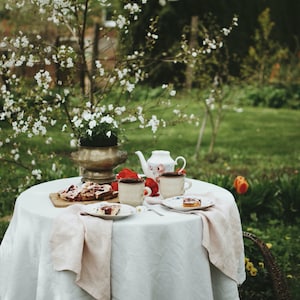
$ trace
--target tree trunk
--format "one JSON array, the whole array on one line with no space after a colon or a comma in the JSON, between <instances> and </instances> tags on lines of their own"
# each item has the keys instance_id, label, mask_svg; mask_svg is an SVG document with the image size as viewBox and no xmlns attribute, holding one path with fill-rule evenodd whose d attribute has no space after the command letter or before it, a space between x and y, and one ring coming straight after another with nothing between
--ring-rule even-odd
<instances>
[{"instance_id":1,"label":"tree trunk","mask_svg":"<svg viewBox=\"0 0 300 300\"><path fill-rule=\"evenodd\" d=\"M198 160L200 155L200 150L203 137L205 128L206 127L206 123L208 114L208 112L206 108L205 113L204 118L203 118L200 130L199 131L197 143L195 153L196 160Z\"/></svg>"},{"instance_id":2,"label":"tree trunk","mask_svg":"<svg viewBox=\"0 0 300 300\"><path fill-rule=\"evenodd\" d=\"M96 67L95 62L98 57L99 52L99 48L98 43L99 45L99 27L100 27L98 23L95 24L94 33L93 49L92 54L92 62L91 69L92 67L91 74L92 78L95 75L96 71ZM94 82L92 79L90 85L91 83L90 91L91 93L95 92L96 87L94 86Z\"/></svg>"},{"instance_id":3,"label":"tree trunk","mask_svg":"<svg viewBox=\"0 0 300 300\"><path fill-rule=\"evenodd\" d=\"M192 49L197 47L198 45L197 36L198 38L198 16L192 16L191 19L191 31L189 44L189 48ZM190 90L192 87L194 77L194 73L193 68L188 62L186 70L186 80L185 84L187 89Z\"/></svg>"}]
</instances>

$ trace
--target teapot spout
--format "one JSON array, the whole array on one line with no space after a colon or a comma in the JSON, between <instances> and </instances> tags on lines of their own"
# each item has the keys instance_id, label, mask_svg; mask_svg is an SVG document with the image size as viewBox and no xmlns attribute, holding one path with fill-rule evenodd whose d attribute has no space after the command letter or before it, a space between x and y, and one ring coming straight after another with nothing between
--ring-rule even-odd
<instances>
[{"instance_id":1,"label":"teapot spout","mask_svg":"<svg viewBox=\"0 0 300 300\"><path fill-rule=\"evenodd\" d=\"M145 176L147 177L154 178L154 175L149 168L145 158L144 157L143 153L140 151L136 151L135 153L138 157L140 161L141 165L141 167Z\"/></svg>"}]
</instances>

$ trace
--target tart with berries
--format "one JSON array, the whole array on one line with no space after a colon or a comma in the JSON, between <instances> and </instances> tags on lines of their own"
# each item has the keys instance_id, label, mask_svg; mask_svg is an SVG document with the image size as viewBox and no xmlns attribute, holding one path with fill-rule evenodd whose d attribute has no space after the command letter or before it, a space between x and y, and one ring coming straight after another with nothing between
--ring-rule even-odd
<instances>
[{"instance_id":1,"label":"tart with berries","mask_svg":"<svg viewBox=\"0 0 300 300\"><path fill-rule=\"evenodd\" d=\"M59 197L63 200L71 202L78 201L82 201L103 200L113 198L114 192L110 184L101 184L90 182L86 182L79 186L75 185L71 185L67 188L63 190L58 192Z\"/></svg>"}]
</instances>

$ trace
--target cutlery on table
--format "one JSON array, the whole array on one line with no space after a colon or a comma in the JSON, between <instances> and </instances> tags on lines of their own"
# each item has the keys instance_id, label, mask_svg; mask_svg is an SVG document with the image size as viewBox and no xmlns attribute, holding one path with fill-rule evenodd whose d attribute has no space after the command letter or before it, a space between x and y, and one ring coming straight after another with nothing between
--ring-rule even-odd
<instances>
[{"instance_id":1,"label":"cutlery on table","mask_svg":"<svg viewBox=\"0 0 300 300\"><path fill-rule=\"evenodd\" d=\"M139 206L135 209L137 209L137 212L142 212L151 211L155 213L160 216L164 216L164 214L151 207L145 206Z\"/></svg>"}]
</instances>

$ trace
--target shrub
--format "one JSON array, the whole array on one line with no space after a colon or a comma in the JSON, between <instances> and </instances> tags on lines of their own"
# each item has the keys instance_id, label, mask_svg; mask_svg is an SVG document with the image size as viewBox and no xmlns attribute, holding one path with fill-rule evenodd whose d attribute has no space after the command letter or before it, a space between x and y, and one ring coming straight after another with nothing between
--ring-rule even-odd
<instances>
[{"instance_id":1,"label":"shrub","mask_svg":"<svg viewBox=\"0 0 300 300\"><path fill-rule=\"evenodd\" d=\"M254 88L249 94L249 99L251 102L253 106L262 106L275 108L279 108L285 106L287 106L288 100L288 95L286 90L282 88L270 85L268 86L258 88Z\"/></svg>"}]
</instances>

